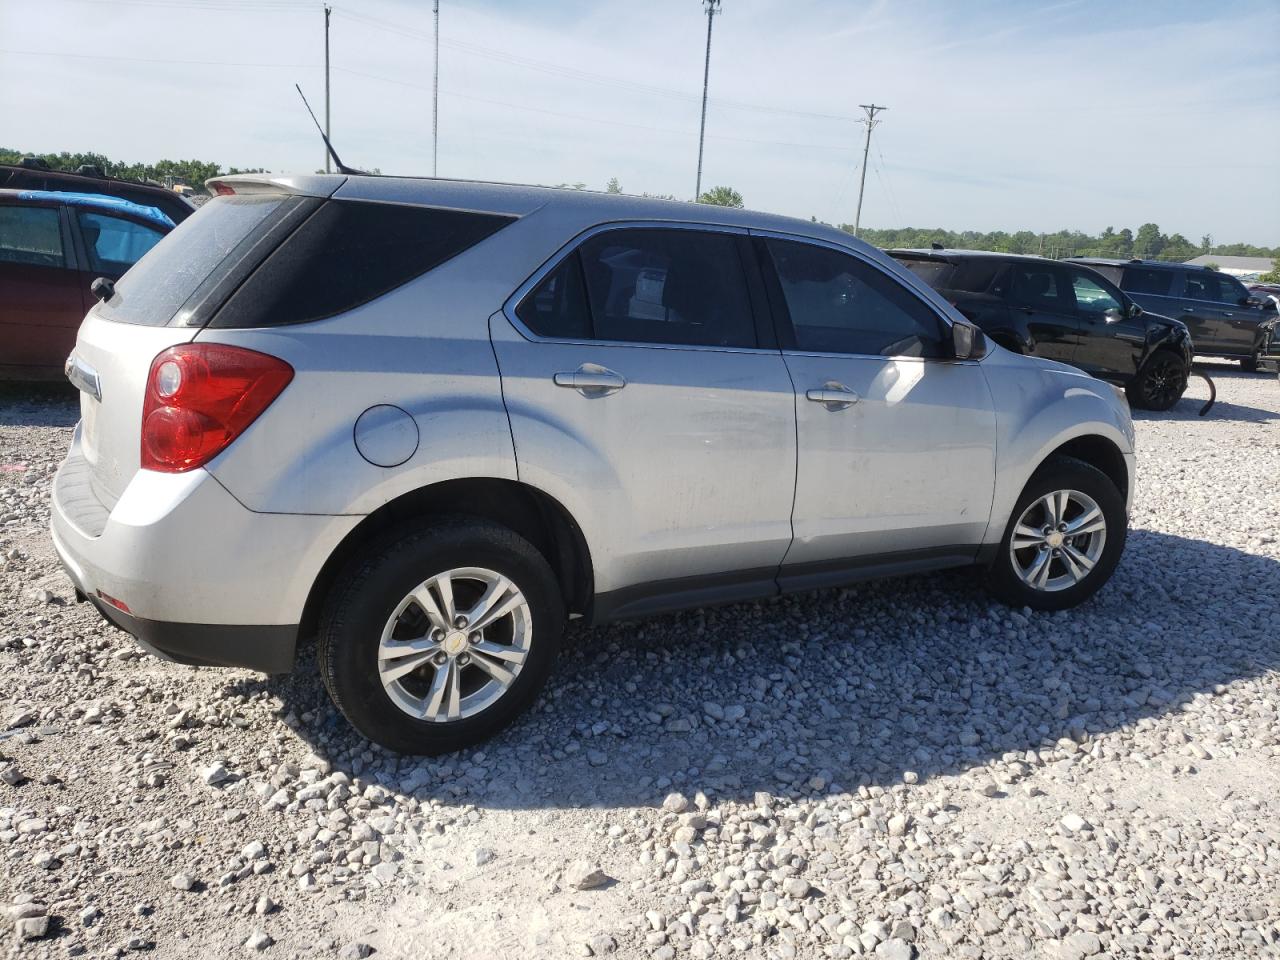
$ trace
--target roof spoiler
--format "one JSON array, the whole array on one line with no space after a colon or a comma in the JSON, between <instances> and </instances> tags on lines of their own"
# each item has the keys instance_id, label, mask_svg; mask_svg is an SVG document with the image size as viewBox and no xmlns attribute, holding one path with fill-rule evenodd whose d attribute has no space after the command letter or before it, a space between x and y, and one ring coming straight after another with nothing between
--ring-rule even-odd
<instances>
[{"instance_id":1,"label":"roof spoiler","mask_svg":"<svg viewBox=\"0 0 1280 960\"><path fill-rule=\"evenodd\" d=\"M262 173L218 176L205 181L206 187L214 196L280 194L285 194L329 198L347 179L345 175L295 175Z\"/></svg>"}]
</instances>

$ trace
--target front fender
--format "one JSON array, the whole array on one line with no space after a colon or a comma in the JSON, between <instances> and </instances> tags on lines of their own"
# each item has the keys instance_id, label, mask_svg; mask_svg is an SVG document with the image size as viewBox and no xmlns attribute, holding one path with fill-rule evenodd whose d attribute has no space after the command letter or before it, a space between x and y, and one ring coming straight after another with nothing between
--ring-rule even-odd
<instances>
[{"instance_id":1,"label":"front fender","mask_svg":"<svg viewBox=\"0 0 1280 960\"><path fill-rule=\"evenodd\" d=\"M1131 500L1133 487L1134 432L1126 403L1112 386L1067 366L1001 352L983 364L996 406L997 466L991 518L983 542L987 544L1000 542L1015 504L1033 473L1058 449L1069 442L1084 437L1098 437L1112 443L1123 456L1129 476L1128 491Z\"/></svg>"}]
</instances>

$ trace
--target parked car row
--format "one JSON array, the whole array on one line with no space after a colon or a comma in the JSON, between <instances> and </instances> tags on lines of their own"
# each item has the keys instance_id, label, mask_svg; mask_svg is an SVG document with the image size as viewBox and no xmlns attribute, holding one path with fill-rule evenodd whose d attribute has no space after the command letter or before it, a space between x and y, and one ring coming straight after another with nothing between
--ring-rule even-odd
<instances>
[{"instance_id":1,"label":"parked car row","mask_svg":"<svg viewBox=\"0 0 1280 960\"><path fill-rule=\"evenodd\" d=\"M1072 364L1098 377L1124 385L1132 406L1158 410L1171 408L1184 392L1192 360L1192 338L1185 324L1147 311L1097 272L1080 265L1027 256L969 251L929 250L893 250L892 255L946 297L964 315L1006 349Z\"/></svg>"},{"instance_id":2,"label":"parked car row","mask_svg":"<svg viewBox=\"0 0 1280 960\"><path fill-rule=\"evenodd\" d=\"M321 675L336 705L365 736L397 751L439 754L499 731L533 700L549 673L568 616L592 623L938 568L979 565L994 596L1021 608L1067 609L1098 591L1121 559L1133 491L1134 447L1129 405L1166 409L1183 393L1195 340L1187 322L1148 309L1118 281L1085 264L969 251L879 250L820 224L715 207L495 184L338 175L306 177L239 176L211 182L218 196L178 225L157 208L117 197L38 190L0 190L0 284L18 291L15 334L37 344L18 368L57 364L80 391L82 418L53 486L53 544L80 597L155 653L186 663L289 671L299 643L316 636ZM1177 280L1180 299L1191 301L1198 274ZM60 290L56 311L36 290Z\"/></svg>"},{"instance_id":3,"label":"parked car row","mask_svg":"<svg viewBox=\"0 0 1280 960\"><path fill-rule=\"evenodd\" d=\"M95 298L90 288L99 277L115 281L175 227L172 219L156 207L105 195L61 191L0 189L0 378L23 380L61 378L66 359L75 345L77 329Z\"/></svg>"}]
</instances>

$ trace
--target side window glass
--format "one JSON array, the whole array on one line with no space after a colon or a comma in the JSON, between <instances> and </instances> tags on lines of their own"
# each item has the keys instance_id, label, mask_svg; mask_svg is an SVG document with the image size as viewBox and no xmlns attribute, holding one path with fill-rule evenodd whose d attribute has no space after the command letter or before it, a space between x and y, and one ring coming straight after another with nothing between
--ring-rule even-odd
<instances>
[{"instance_id":1,"label":"side window glass","mask_svg":"<svg viewBox=\"0 0 1280 960\"><path fill-rule=\"evenodd\" d=\"M1057 267L1032 261L1022 262L1013 262L1010 302L1017 306L1061 312L1067 312L1073 309L1073 296L1066 286L1064 272Z\"/></svg>"},{"instance_id":2,"label":"side window glass","mask_svg":"<svg viewBox=\"0 0 1280 960\"><path fill-rule=\"evenodd\" d=\"M1153 268L1125 268L1121 282L1121 290L1132 293L1159 296L1167 296L1171 295L1172 281L1176 274L1173 270Z\"/></svg>"},{"instance_id":3,"label":"side window glass","mask_svg":"<svg viewBox=\"0 0 1280 960\"><path fill-rule=\"evenodd\" d=\"M1234 303L1239 298L1234 293L1230 281L1214 272L1205 270L1193 272L1189 271L1185 274L1185 297L1198 300L1221 303Z\"/></svg>"},{"instance_id":4,"label":"side window glass","mask_svg":"<svg viewBox=\"0 0 1280 960\"><path fill-rule=\"evenodd\" d=\"M753 317L736 235L677 229L622 229L599 234L585 241L579 253L595 339L606 341L733 347L757 346Z\"/></svg>"},{"instance_id":5,"label":"side window glass","mask_svg":"<svg viewBox=\"0 0 1280 960\"><path fill-rule=\"evenodd\" d=\"M791 241L767 240L767 247L774 265L799 350L881 356L944 357L941 320L922 300L891 276L851 256L829 248Z\"/></svg>"},{"instance_id":6,"label":"side window glass","mask_svg":"<svg viewBox=\"0 0 1280 960\"><path fill-rule=\"evenodd\" d=\"M57 208L14 206L0 206L0 262L51 267L65 267L66 263L61 237L59 212Z\"/></svg>"},{"instance_id":7,"label":"side window glass","mask_svg":"<svg viewBox=\"0 0 1280 960\"><path fill-rule=\"evenodd\" d=\"M517 316L530 330L539 336L568 339L590 339L592 335L591 317L587 304L579 256L576 250L544 279L516 308Z\"/></svg>"},{"instance_id":8,"label":"side window glass","mask_svg":"<svg viewBox=\"0 0 1280 960\"><path fill-rule=\"evenodd\" d=\"M1100 316L1111 310L1120 310L1120 303L1101 283L1080 271L1072 270L1071 275L1073 291L1078 311L1089 316Z\"/></svg>"},{"instance_id":9,"label":"side window glass","mask_svg":"<svg viewBox=\"0 0 1280 960\"><path fill-rule=\"evenodd\" d=\"M76 214L87 251L91 271L121 275L162 239L162 234L158 231L121 218L77 209Z\"/></svg>"}]
</instances>

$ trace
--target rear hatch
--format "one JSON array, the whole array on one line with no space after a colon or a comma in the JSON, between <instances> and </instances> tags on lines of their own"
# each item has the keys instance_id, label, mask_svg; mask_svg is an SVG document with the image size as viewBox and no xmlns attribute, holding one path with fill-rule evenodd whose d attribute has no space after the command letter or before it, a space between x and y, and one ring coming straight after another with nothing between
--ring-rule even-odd
<instances>
[{"instance_id":1,"label":"rear hatch","mask_svg":"<svg viewBox=\"0 0 1280 960\"><path fill-rule=\"evenodd\" d=\"M108 508L113 507L139 468L143 403L152 360L166 347L191 341L226 298L296 224L313 210L317 201L264 184L252 193L214 198L169 234L117 282L112 297L93 306L81 327L69 366L72 380L81 390L81 454L86 461L93 493Z\"/></svg>"}]
</instances>

